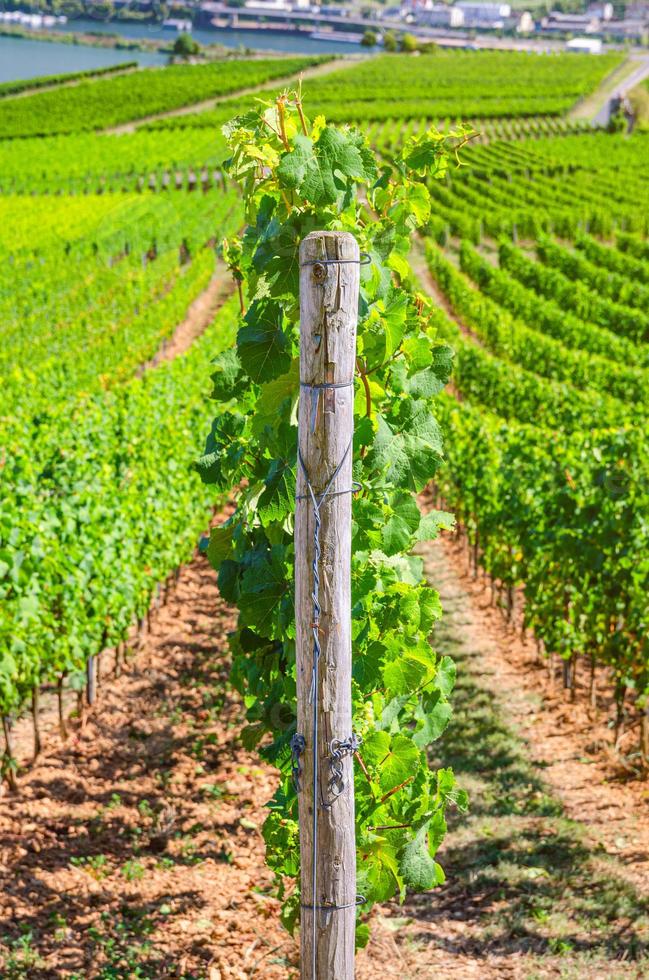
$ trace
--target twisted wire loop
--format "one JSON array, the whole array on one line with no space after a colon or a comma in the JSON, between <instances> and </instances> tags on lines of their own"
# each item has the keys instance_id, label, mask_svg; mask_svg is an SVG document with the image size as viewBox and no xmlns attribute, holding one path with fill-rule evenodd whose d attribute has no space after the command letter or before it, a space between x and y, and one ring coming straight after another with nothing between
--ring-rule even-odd
<instances>
[{"instance_id":1,"label":"twisted wire loop","mask_svg":"<svg viewBox=\"0 0 649 980\"><path fill-rule=\"evenodd\" d=\"M314 517L312 575L312 620L310 625L313 639L313 663L308 702L312 707L313 812L312 823L312 874L311 891L314 904L303 904L301 908L313 910L312 923L312 980L317 980L317 926L316 911L328 913L350 908L366 901L361 895L354 902L342 905L331 903L315 904L317 892L318 846L318 800L323 807L330 807L345 789L342 761L344 755L354 744L358 747L360 741L355 734L344 740L333 739L330 744L332 775L334 789L334 800L327 804L320 800L318 752L319 731L317 693L321 652L320 635L320 567L321 552L320 533L322 520L321 510L328 498L343 493L355 493L355 487L340 491L333 491L332 487L350 453L353 443L353 435L321 494L315 494L306 465L298 446L298 461L304 477L307 493L296 496L296 500L309 499L312 505ZM304 387L318 391L331 387L347 387L354 381L337 385L329 383L314 386L305 383ZM300 773L298 756L298 781ZM303 736L293 736L303 740ZM290 744L293 750L293 738Z\"/></svg>"},{"instance_id":2,"label":"twisted wire loop","mask_svg":"<svg viewBox=\"0 0 649 980\"><path fill-rule=\"evenodd\" d=\"M300 779L302 774L302 767L300 761L300 755L304 752L306 745L306 740L302 734L296 733L292 736L290 743L292 764L291 775L294 786L297 794L301 791Z\"/></svg>"},{"instance_id":3,"label":"twisted wire loop","mask_svg":"<svg viewBox=\"0 0 649 980\"><path fill-rule=\"evenodd\" d=\"M362 743L362 737L353 732L344 740L333 738L330 743L330 763L331 774L329 784L329 789L332 796L331 800L324 803L325 808L330 808L335 800L343 793L346 787L343 769L343 760L346 754L353 755L359 748Z\"/></svg>"}]
</instances>

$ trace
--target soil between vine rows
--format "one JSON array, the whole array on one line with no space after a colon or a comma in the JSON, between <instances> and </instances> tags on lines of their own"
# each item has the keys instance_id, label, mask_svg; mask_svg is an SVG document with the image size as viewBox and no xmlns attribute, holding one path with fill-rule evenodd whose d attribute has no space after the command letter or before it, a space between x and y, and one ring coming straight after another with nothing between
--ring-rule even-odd
<instances>
[{"instance_id":1,"label":"soil between vine rows","mask_svg":"<svg viewBox=\"0 0 649 980\"><path fill-rule=\"evenodd\" d=\"M278 979L296 977L297 945L279 924L259 831L275 774L240 746L241 707L224 688L228 667L225 637L234 617L218 596L214 576L202 558L182 571L177 591L159 613L135 665L119 679L107 679L87 724L65 743L55 739L45 757L22 778L19 797L0 797L0 975L4 980L66 978L184 978L188 980ZM452 764L473 798L469 817L455 815L441 858L449 880L440 890L374 911L372 943L358 958L357 980L376 978L608 978L649 976L649 963L642 959L649 939L647 792L641 784L605 783L616 775L574 729L584 726L580 708L554 701L543 710L539 672L462 570L451 540L425 547L426 570L443 597L446 615L434 638L437 648L456 657L460 671L455 718L438 748L442 764Z\"/></svg>"}]
</instances>

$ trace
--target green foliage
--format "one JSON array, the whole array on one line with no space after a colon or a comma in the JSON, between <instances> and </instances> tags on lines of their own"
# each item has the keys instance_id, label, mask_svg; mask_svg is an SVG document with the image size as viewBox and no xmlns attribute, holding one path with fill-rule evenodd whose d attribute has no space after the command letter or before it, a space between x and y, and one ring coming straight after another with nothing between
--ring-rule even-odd
<instances>
[{"instance_id":1,"label":"green foliage","mask_svg":"<svg viewBox=\"0 0 649 980\"><path fill-rule=\"evenodd\" d=\"M383 42L384 50L389 53L396 52L398 48L398 42L396 37L393 31L386 31L383 36Z\"/></svg>"},{"instance_id":2,"label":"green foliage","mask_svg":"<svg viewBox=\"0 0 649 980\"><path fill-rule=\"evenodd\" d=\"M234 305L226 305L213 325L185 356L134 377L139 365L152 358L214 275L215 254L209 241L216 227L229 230L241 224L234 195L209 194L140 196L59 198L3 198L2 217L12 232L13 253L0 274L1 339L0 378L6 411L0 419L0 443L6 448L0 471L3 512L0 522L0 712L12 715L21 709L35 684L62 680L82 690L87 659L105 647L125 640L135 618L144 615L159 583L192 554L205 521L211 494L187 482L187 465L177 447L196 444L205 419L199 374L216 350L231 343L235 335ZM178 248L185 239L191 259L181 262ZM11 775L12 761L4 758L3 773ZM197 492L203 500L204 510L196 509Z\"/></svg>"},{"instance_id":3,"label":"green foliage","mask_svg":"<svg viewBox=\"0 0 649 980\"><path fill-rule=\"evenodd\" d=\"M296 58L285 59L247 60L230 60L199 65L174 65L160 69L145 69L122 76L94 81L81 81L78 85L40 92L17 99L0 100L0 136L4 137L78 132L103 128L232 92L292 73L327 58Z\"/></svg>"},{"instance_id":4,"label":"green foliage","mask_svg":"<svg viewBox=\"0 0 649 980\"><path fill-rule=\"evenodd\" d=\"M182 175L183 186L187 185L190 173L200 174L203 168L212 173L226 154L225 140L209 129L195 127L184 132L181 141L174 130L143 130L117 135L81 133L67 136L35 137L0 141L0 181L3 192L25 194L40 191L50 193L58 190L70 195L83 193L140 191L150 189L174 188L178 174Z\"/></svg>"},{"instance_id":5,"label":"green foliage","mask_svg":"<svg viewBox=\"0 0 649 980\"><path fill-rule=\"evenodd\" d=\"M485 569L507 589L525 588L524 620L547 651L570 660L580 656L609 670L620 706L626 689L637 710L644 710L648 694L647 605L649 504L646 489L649 474L646 438L647 401L649 252L644 236L632 231L617 231L615 245L599 242L594 235L618 226L640 230L646 226L646 146L640 137L619 138L602 133L522 144L493 144L467 151L465 161L471 165L453 173L452 187L431 184L440 222L450 217L461 234L478 226L479 233L535 238L537 258L503 238L497 254L487 241L479 251L465 238L448 258L432 241L425 246L428 267L452 315L436 311L437 330L456 347L454 382L460 399L441 398L438 405L445 423L447 460L436 479L446 502L456 510ZM449 245L437 221L431 224L432 237ZM559 238L574 239L574 250L549 235L550 230Z\"/></svg>"},{"instance_id":6,"label":"green foliage","mask_svg":"<svg viewBox=\"0 0 649 980\"><path fill-rule=\"evenodd\" d=\"M184 33L180 33L174 42L172 50L175 55L185 58L198 54L200 51L200 44L192 38L191 34Z\"/></svg>"},{"instance_id":7,"label":"green foliage","mask_svg":"<svg viewBox=\"0 0 649 980\"><path fill-rule=\"evenodd\" d=\"M359 131L305 120L299 95L284 95L274 104L239 116L223 129L232 147L226 170L243 188L248 225L238 247L226 246L234 274L245 279L248 308L242 317L236 348L215 360L214 397L230 403L215 420L198 468L204 480L224 492L239 486L236 514L211 534L207 555L217 571L222 596L239 607L238 627L230 639L234 658L231 680L244 696L249 724L242 737L277 765L283 775L264 829L269 866L284 876L298 877L297 800L290 776L289 741L295 730L293 539L298 393L298 242L312 229L351 231L373 261L362 272L357 351L360 380L355 405L354 476L364 487L353 505L353 679L354 727L363 737L363 768L356 772L359 889L371 903L404 894L407 887L428 888L443 879L433 857L442 839L447 804L466 805L450 771L430 772L426 756L426 745L441 734L449 718L455 667L433 651L427 639L441 612L438 595L423 583L421 560L410 554L415 541L433 537L452 520L448 514L420 514L414 495L434 476L442 457L442 437L434 415L434 400L450 375L451 352L429 328L429 314L403 284L408 278L409 235L430 216L430 195L418 175L444 176L454 144L467 134L460 130L450 138L433 131L409 141L394 164L380 167ZM283 914L290 927L298 910L294 891Z\"/></svg>"},{"instance_id":8,"label":"green foliage","mask_svg":"<svg viewBox=\"0 0 649 980\"><path fill-rule=\"evenodd\" d=\"M67 73L14 80L0 83L0 97L13 95L30 90L64 84L88 78L94 78L139 67L137 61L130 61L108 66Z\"/></svg>"},{"instance_id":9,"label":"green foliage","mask_svg":"<svg viewBox=\"0 0 649 980\"><path fill-rule=\"evenodd\" d=\"M418 39L410 33L404 33L399 40L399 47L402 52L411 53L419 49L419 44Z\"/></svg>"},{"instance_id":10,"label":"green foliage","mask_svg":"<svg viewBox=\"0 0 649 980\"><path fill-rule=\"evenodd\" d=\"M33 975L33 971L44 968L45 962L33 944L33 936L31 931L27 931L21 937L10 944L11 951L2 965L4 980L28 980Z\"/></svg>"},{"instance_id":11,"label":"green foliage","mask_svg":"<svg viewBox=\"0 0 649 980\"><path fill-rule=\"evenodd\" d=\"M368 47L372 47L376 46L378 38L376 33L370 30L366 30L363 35L361 41L361 45Z\"/></svg>"},{"instance_id":12,"label":"green foliage","mask_svg":"<svg viewBox=\"0 0 649 980\"><path fill-rule=\"evenodd\" d=\"M516 117L541 114L557 115L566 111L580 98L591 92L623 59L617 52L590 59L577 59L568 53L546 54L494 50L472 51L438 50L434 57L418 58L415 65L410 53L396 53L405 42L404 52L411 52L414 39L409 33L398 38L393 32L386 31L383 38L384 50L390 54L362 60L358 65L327 73L310 81L309 88L309 103L314 113L323 113L330 122L350 121L423 119L438 120L445 118L470 120L474 117Z\"/></svg>"}]
</instances>

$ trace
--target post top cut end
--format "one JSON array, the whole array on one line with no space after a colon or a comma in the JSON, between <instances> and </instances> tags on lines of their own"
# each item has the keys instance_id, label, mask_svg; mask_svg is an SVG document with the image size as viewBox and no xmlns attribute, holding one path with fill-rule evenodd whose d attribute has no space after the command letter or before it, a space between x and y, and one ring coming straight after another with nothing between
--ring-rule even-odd
<instances>
[{"instance_id":1,"label":"post top cut end","mask_svg":"<svg viewBox=\"0 0 649 980\"><path fill-rule=\"evenodd\" d=\"M316 230L308 233L303 240L303 242L316 239L324 238L342 240L349 240L356 241L355 237L352 233L344 231L336 230L329 231L325 230Z\"/></svg>"},{"instance_id":2,"label":"post top cut end","mask_svg":"<svg viewBox=\"0 0 649 980\"><path fill-rule=\"evenodd\" d=\"M311 231L300 243L300 255L302 261L308 260L347 259L354 261L358 260L359 254L359 245L354 235L346 231L323 231Z\"/></svg>"}]
</instances>

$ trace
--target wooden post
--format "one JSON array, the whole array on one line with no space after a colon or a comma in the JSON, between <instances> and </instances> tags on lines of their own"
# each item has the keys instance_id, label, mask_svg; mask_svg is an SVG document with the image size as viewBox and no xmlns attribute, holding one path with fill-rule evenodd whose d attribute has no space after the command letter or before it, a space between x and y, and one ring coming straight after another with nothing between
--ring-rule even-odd
<instances>
[{"instance_id":1,"label":"wooden post","mask_svg":"<svg viewBox=\"0 0 649 980\"><path fill-rule=\"evenodd\" d=\"M60 734L63 739L67 739L68 735L64 712L64 705L63 701L64 695L64 684L65 674L60 674L57 679L57 701L59 728Z\"/></svg>"},{"instance_id":2,"label":"wooden post","mask_svg":"<svg viewBox=\"0 0 649 980\"><path fill-rule=\"evenodd\" d=\"M13 792L17 791L16 768L16 762L13 749L12 736L11 730L12 726L12 721L9 716L3 715L2 721L5 743L5 750L3 762L3 768L10 790Z\"/></svg>"},{"instance_id":3,"label":"wooden post","mask_svg":"<svg viewBox=\"0 0 649 980\"><path fill-rule=\"evenodd\" d=\"M298 446L304 466L298 461L295 536L297 731L305 740L300 758L299 801L301 868L301 980L349 980L353 979L356 905L356 871L351 696L351 533L354 376L359 287L359 247L352 234L341 232L311 232L300 245L300 389ZM313 613L315 512L309 482L320 508L319 615ZM342 782L332 782L332 739L350 746L341 754ZM314 669L314 634L320 645L314 701L309 698ZM331 481L330 491L324 499L320 496ZM320 906L338 906L330 912ZM314 765L317 783L314 800Z\"/></svg>"},{"instance_id":4,"label":"wooden post","mask_svg":"<svg viewBox=\"0 0 649 980\"><path fill-rule=\"evenodd\" d=\"M32 711L33 733L34 738L33 759L35 761L42 751L42 743L40 727L39 710L39 688L36 683L32 689L32 701L31 705Z\"/></svg>"},{"instance_id":5,"label":"wooden post","mask_svg":"<svg viewBox=\"0 0 649 980\"><path fill-rule=\"evenodd\" d=\"M86 664L86 697L88 705L91 706L94 704L96 697L96 658L94 654L88 657Z\"/></svg>"}]
</instances>

